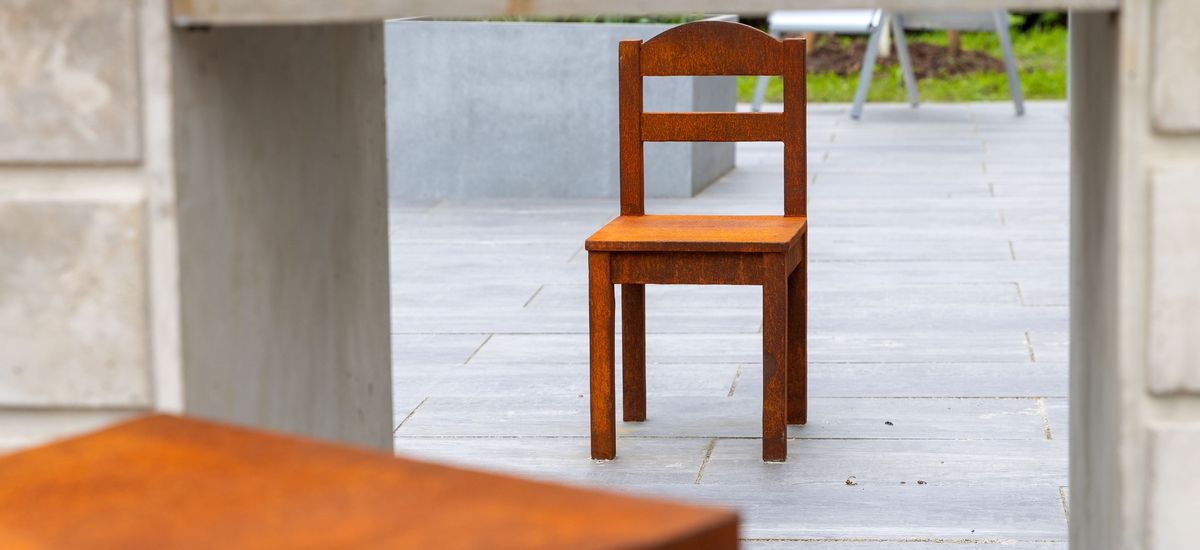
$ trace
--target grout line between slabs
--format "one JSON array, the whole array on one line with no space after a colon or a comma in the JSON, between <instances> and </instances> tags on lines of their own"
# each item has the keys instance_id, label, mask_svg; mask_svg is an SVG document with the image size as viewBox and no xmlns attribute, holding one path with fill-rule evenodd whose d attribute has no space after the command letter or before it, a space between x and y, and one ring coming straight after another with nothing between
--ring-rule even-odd
<instances>
[{"instance_id":1,"label":"grout line between slabs","mask_svg":"<svg viewBox=\"0 0 1200 550\"><path fill-rule=\"evenodd\" d=\"M714 438L711 439L706 447L704 454L703 459L694 482L695 486L701 484L704 472L706 467L710 461L712 453L719 438Z\"/></svg>"},{"instance_id":2,"label":"grout line between slabs","mask_svg":"<svg viewBox=\"0 0 1200 550\"><path fill-rule=\"evenodd\" d=\"M743 366L742 364L738 364L734 377L727 395L727 397L732 397L734 394L742 373Z\"/></svg>"},{"instance_id":3,"label":"grout line between slabs","mask_svg":"<svg viewBox=\"0 0 1200 550\"><path fill-rule=\"evenodd\" d=\"M1058 490L1065 518L1069 525L1070 518L1069 503L1066 490L1069 488L1066 486L1059 486Z\"/></svg>"},{"instance_id":4,"label":"grout line between slabs","mask_svg":"<svg viewBox=\"0 0 1200 550\"><path fill-rule=\"evenodd\" d=\"M494 335L494 333L487 335L484 341L479 344L471 353L468 357L463 363L464 365L469 363L484 346L491 340Z\"/></svg>"},{"instance_id":5,"label":"grout line between slabs","mask_svg":"<svg viewBox=\"0 0 1200 550\"><path fill-rule=\"evenodd\" d=\"M1044 434L1046 440L1053 440L1049 418L1046 405L1046 401L1044 397L1039 397L1037 401L1038 411L1041 417L1043 426Z\"/></svg>"},{"instance_id":6,"label":"grout line between slabs","mask_svg":"<svg viewBox=\"0 0 1200 550\"><path fill-rule=\"evenodd\" d=\"M423 397L422 401L407 414L396 427L393 431L393 438L398 437L397 435L398 431L403 425L406 422L416 413L419 408L421 408L429 398L428 396L424 398Z\"/></svg>"},{"instance_id":7,"label":"grout line between slabs","mask_svg":"<svg viewBox=\"0 0 1200 550\"><path fill-rule=\"evenodd\" d=\"M542 284L535 291L526 301L521 308L523 309L527 308L532 301L536 298L545 287L546 285Z\"/></svg>"},{"instance_id":8,"label":"grout line between slabs","mask_svg":"<svg viewBox=\"0 0 1200 550\"><path fill-rule=\"evenodd\" d=\"M1027 349L1028 350L1029 362L1033 363L1037 362L1035 353L1030 333L1029 331L1024 331L1024 338Z\"/></svg>"}]
</instances>

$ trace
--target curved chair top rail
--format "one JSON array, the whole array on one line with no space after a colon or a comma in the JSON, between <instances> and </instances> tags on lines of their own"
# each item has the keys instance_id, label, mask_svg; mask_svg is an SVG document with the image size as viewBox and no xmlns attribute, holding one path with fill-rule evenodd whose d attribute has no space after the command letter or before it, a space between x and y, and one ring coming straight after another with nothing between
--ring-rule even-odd
<instances>
[{"instance_id":1,"label":"curved chair top rail","mask_svg":"<svg viewBox=\"0 0 1200 550\"><path fill-rule=\"evenodd\" d=\"M781 75L784 70L784 55L781 41L753 27L740 23L724 21L700 21L677 26L662 33L643 43L641 47L641 72L643 76L710 76L733 75ZM704 51L704 56L695 53Z\"/></svg>"},{"instance_id":2,"label":"curved chair top rail","mask_svg":"<svg viewBox=\"0 0 1200 550\"><path fill-rule=\"evenodd\" d=\"M744 24L719 21L699 21L685 24L666 31L645 42L638 40L622 40L618 47L619 87L620 184L621 215L644 215L644 141L781 141L784 145L784 212L786 216L806 216L806 92L804 39L798 38L778 39ZM643 107L643 78L649 76L735 76L740 75L781 75L784 82L784 110L780 113L705 112L644 112Z\"/></svg>"}]
</instances>

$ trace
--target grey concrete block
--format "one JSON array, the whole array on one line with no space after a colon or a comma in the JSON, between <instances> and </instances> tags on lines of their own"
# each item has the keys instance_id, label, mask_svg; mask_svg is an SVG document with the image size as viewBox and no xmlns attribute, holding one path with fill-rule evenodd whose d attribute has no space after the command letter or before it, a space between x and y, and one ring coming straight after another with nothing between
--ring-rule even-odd
<instances>
[{"instance_id":1,"label":"grey concrete block","mask_svg":"<svg viewBox=\"0 0 1200 550\"><path fill-rule=\"evenodd\" d=\"M133 1L123 0L96 2L89 0L68 0L52 2L6 2L0 12L0 24L4 37L4 51L0 59L0 82L4 82L0 97L0 164L57 162L88 163L134 162L141 156L141 115L139 87L139 38Z\"/></svg>"},{"instance_id":2,"label":"grey concrete block","mask_svg":"<svg viewBox=\"0 0 1200 550\"><path fill-rule=\"evenodd\" d=\"M1195 215L1200 206L1200 166L1193 165L1185 168L1156 170L1150 178L1150 242L1149 275L1150 280L1148 323L1148 380L1151 391L1159 394L1182 393L1200 394L1200 349L1194 341L1200 330L1200 256L1191 248L1200 230L1200 219Z\"/></svg>"},{"instance_id":3,"label":"grey concrete block","mask_svg":"<svg viewBox=\"0 0 1200 550\"><path fill-rule=\"evenodd\" d=\"M617 197L618 186L617 44L620 39L648 39L671 26L654 24L468 22L405 20L386 23L390 189L398 197ZM645 147L647 196L690 197L733 167L736 148L733 143L649 143ZM733 77L646 78L645 110L650 111L733 111L736 103L736 83Z\"/></svg>"},{"instance_id":4,"label":"grey concrete block","mask_svg":"<svg viewBox=\"0 0 1200 550\"><path fill-rule=\"evenodd\" d=\"M1149 44L1151 64L1150 92L1151 112L1155 127L1161 131L1176 133L1200 133L1200 102L1196 101L1194 92L1200 85L1200 74L1196 70L1196 60L1200 55L1200 36L1195 32L1194 24L1200 17L1200 5L1190 0L1153 0L1153 30Z\"/></svg>"},{"instance_id":5,"label":"grey concrete block","mask_svg":"<svg viewBox=\"0 0 1200 550\"><path fill-rule=\"evenodd\" d=\"M1147 549L1164 550L1188 547L1200 538L1200 524L1195 519L1200 516L1200 476L1195 475L1194 460L1200 453L1200 425L1193 423L1159 423L1150 429L1149 462L1149 483L1144 489L1147 502L1146 519Z\"/></svg>"},{"instance_id":6,"label":"grey concrete block","mask_svg":"<svg viewBox=\"0 0 1200 550\"><path fill-rule=\"evenodd\" d=\"M83 407L110 406L134 407L151 405L146 276L142 259L146 255L144 201L133 191L96 199L29 199L5 192L0 194L0 328L0 406L37 407L58 406Z\"/></svg>"}]
</instances>

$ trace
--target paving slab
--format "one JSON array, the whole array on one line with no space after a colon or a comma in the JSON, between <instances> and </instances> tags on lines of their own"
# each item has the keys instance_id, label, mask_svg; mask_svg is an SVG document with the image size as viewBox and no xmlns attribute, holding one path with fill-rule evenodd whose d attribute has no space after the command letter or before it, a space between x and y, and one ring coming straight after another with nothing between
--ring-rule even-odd
<instances>
[{"instance_id":1,"label":"paving slab","mask_svg":"<svg viewBox=\"0 0 1200 550\"><path fill-rule=\"evenodd\" d=\"M789 461L778 465L761 462L761 291L758 287L650 286L647 291L648 421L618 424L618 458L609 462L589 458L587 262L582 240L618 213L616 200L495 199L393 200L390 209L396 450L409 456L565 482L736 507L743 512L742 543L752 549L1065 549L1068 427L1068 139L1066 103L1030 101L1025 117L1014 117L1011 104L869 104L862 121L849 120L846 105L809 106L809 423L789 428ZM782 211L782 145L774 143L738 144L738 167L692 199L647 199L649 213L780 215Z\"/></svg>"},{"instance_id":2,"label":"paving slab","mask_svg":"<svg viewBox=\"0 0 1200 550\"><path fill-rule=\"evenodd\" d=\"M920 439L943 440L982 439L1044 439L1046 430L1042 404L1035 398L809 398L808 425L788 427L789 437L827 439ZM396 436L511 437L557 437L588 436L589 430L588 396L452 396L432 395L396 432ZM617 422L618 440L629 437L679 437L758 438L761 434L761 393L749 392L728 397L717 397L648 395L646 422Z\"/></svg>"}]
</instances>

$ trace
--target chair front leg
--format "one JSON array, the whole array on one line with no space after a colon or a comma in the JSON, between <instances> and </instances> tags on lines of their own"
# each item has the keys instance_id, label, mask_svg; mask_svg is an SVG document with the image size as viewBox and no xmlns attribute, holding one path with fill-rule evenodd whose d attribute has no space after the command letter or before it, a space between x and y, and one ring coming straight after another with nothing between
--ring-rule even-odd
<instances>
[{"instance_id":1,"label":"chair front leg","mask_svg":"<svg viewBox=\"0 0 1200 550\"><path fill-rule=\"evenodd\" d=\"M787 423L792 424L805 424L807 420L807 244L807 235L803 235L801 243L801 259L788 278L788 313L787 358L788 362L787 385Z\"/></svg>"},{"instance_id":2,"label":"chair front leg","mask_svg":"<svg viewBox=\"0 0 1200 550\"><path fill-rule=\"evenodd\" d=\"M788 275L783 254L765 254L764 259L763 300L763 413L762 424L763 461L781 462L786 460L787 448L787 385L788 365L787 361L788 311Z\"/></svg>"},{"instance_id":3,"label":"chair front leg","mask_svg":"<svg viewBox=\"0 0 1200 550\"><path fill-rule=\"evenodd\" d=\"M591 252L589 257L590 387L591 437L591 453L593 459L611 459L615 458L615 313L614 289L611 279L610 254Z\"/></svg>"},{"instance_id":4,"label":"chair front leg","mask_svg":"<svg viewBox=\"0 0 1200 550\"><path fill-rule=\"evenodd\" d=\"M623 359L622 370L623 392L623 421L644 421L646 417L645 348L645 284L621 284L622 304L622 345Z\"/></svg>"}]
</instances>

